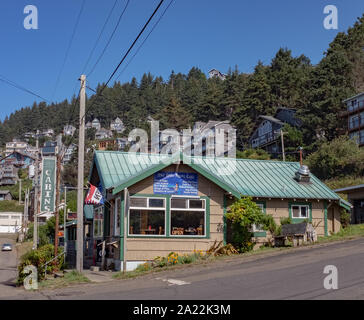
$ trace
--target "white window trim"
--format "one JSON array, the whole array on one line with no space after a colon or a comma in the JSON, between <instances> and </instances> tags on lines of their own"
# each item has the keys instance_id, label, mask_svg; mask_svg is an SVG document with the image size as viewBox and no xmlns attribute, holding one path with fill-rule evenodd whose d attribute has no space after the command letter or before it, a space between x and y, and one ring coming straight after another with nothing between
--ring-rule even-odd
<instances>
[{"instance_id":1,"label":"white window trim","mask_svg":"<svg viewBox=\"0 0 364 320\"><path fill-rule=\"evenodd\" d=\"M120 222L119 220L119 230L117 230L117 226L118 222L117 220L118 216L118 212L116 211L117 207L116 203L119 202L119 215L120 221L121 219L121 197L119 197L115 199L114 212L114 236L119 236L121 235L121 231L120 229L121 225L121 221Z\"/></svg>"},{"instance_id":2,"label":"white window trim","mask_svg":"<svg viewBox=\"0 0 364 320\"><path fill-rule=\"evenodd\" d=\"M170 208L169 220L170 232L169 237L184 238L192 238L190 237L197 238L204 238L208 235L206 234L207 226L206 227L207 220L207 216L206 199L200 199L202 198L198 199L204 201L204 209L183 208L172 208L171 201L173 199L170 199L170 204L169 208ZM172 217L172 211L197 211L204 212L204 234L202 235L172 235L172 225L171 221ZM196 200L196 198L186 198L186 200L191 200ZM187 201L189 208L189 201L188 202Z\"/></svg>"},{"instance_id":3,"label":"white window trim","mask_svg":"<svg viewBox=\"0 0 364 320\"><path fill-rule=\"evenodd\" d=\"M104 220L105 216L103 207L101 206L94 209L94 216L95 218L95 213L100 210L102 214L102 218L96 219L94 219L93 224L93 234L94 238L99 238L104 236ZM96 223L99 224L99 230L98 234L95 234L95 225Z\"/></svg>"},{"instance_id":4,"label":"white window trim","mask_svg":"<svg viewBox=\"0 0 364 320\"><path fill-rule=\"evenodd\" d=\"M309 219L310 213L310 209L309 205L300 205L292 204L291 207L291 211L292 219ZM293 214L293 207L299 207L299 214L300 216L298 217L294 217ZM301 216L301 210L302 207L306 207L307 211L306 209L307 216L305 217Z\"/></svg>"},{"instance_id":5,"label":"white window trim","mask_svg":"<svg viewBox=\"0 0 364 320\"><path fill-rule=\"evenodd\" d=\"M149 197L137 196L133 196L129 198L146 198L147 200L147 207L139 207L129 206L128 215L128 237L142 237L140 238L149 237L166 237L167 216L166 199L167 198L161 197ZM165 212L164 219L164 224L165 222L164 229L164 233L160 235L158 234L153 235L153 234L144 235L142 234L130 234L130 210L150 210L159 211L163 210ZM149 199L163 199L164 203L164 207L149 207Z\"/></svg>"},{"instance_id":6,"label":"white window trim","mask_svg":"<svg viewBox=\"0 0 364 320\"><path fill-rule=\"evenodd\" d=\"M253 233L260 232L265 232L265 230L264 229L260 229L258 224L258 227L256 224L252 224L252 231ZM261 203L256 203L258 207L260 207L261 210L264 214L264 205Z\"/></svg>"}]
</instances>

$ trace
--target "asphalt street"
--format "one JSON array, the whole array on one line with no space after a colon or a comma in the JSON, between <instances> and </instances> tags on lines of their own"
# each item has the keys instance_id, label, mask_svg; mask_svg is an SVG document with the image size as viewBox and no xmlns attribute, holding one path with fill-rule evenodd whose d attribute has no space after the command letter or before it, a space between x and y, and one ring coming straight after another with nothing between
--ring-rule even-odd
<instances>
[{"instance_id":1,"label":"asphalt street","mask_svg":"<svg viewBox=\"0 0 364 320\"><path fill-rule=\"evenodd\" d=\"M14 237L4 234L0 234L0 250L4 243L9 243L13 245L13 251L0 251L0 294L0 298L6 298L8 295L13 293L15 288L15 281L17 273L17 257Z\"/></svg>"},{"instance_id":2,"label":"asphalt street","mask_svg":"<svg viewBox=\"0 0 364 320\"><path fill-rule=\"evenodd\" d=\"M204 265L189 267L177 270L155 273L134 279L122 280L115 280L105 283L80 285L56 290L44 290L40 292L28 292L23 289L16 288L5 298L12 299L102 299L110 300L125 299L157 300L161 299L174 300L192 300L196 299L217 300L256 299L262 300L269 299L364 299L364 239L354 240L309 248L305 247L261 256L239 257ZM331 264L338 268L338 289L328 290L324 288L324 267ZM8 277L13 276L9 270Z\"/></svg>"}]
</instances>

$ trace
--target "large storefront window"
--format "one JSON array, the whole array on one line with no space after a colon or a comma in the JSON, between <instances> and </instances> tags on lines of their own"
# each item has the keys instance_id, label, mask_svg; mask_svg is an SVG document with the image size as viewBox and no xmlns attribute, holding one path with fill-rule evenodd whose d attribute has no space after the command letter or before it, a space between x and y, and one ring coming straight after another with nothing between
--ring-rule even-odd
<instances>
[{"instance_id":1,"label":"large storefront window","mask_svg":"<svg viewBox=\"0 0 364 320\"><path fill-rule=\"evenodd\" d=\"M171 211L170 215L171 225L170 236L205 236L206 234L205 228L206 220L206 201L203 199L199 199L171 198Z\"/></svg>"},{"instance_id":2,"label":"large storefront window","mask_svg":"<svg viewBox=\"0 0 364 320\"><path fill-rule=\"evenodd\" d=\"M129 224L129 235L165 235L166 200L163 198L135 197L130 197Z\"/></svg>"}]
</instances>

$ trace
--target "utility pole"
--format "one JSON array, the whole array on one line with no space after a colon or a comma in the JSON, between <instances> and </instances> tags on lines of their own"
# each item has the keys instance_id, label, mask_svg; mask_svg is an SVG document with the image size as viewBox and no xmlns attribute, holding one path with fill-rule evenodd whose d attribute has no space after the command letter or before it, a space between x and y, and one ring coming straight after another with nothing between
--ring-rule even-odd
<instances>
[{"instance_id":1,"label":"utility pole","mask_svg":"<svg viewBox=\"0 0 364 320\"><path fill-rule=\"evenodd\" d=\"M58 148L57 159L57 171L56 178L57 176L56 183L56 198L55 217L55 237L54 250L55 258L58 254L58 243L59 223L59 215L60 195L60 187L61 171L61 167L60 148Z\"/></svg>"},{"instance_id":2,"label":"utility pole","mask_svg":"<svg viewBox=\"0 0 364 320\"><path fill-rule=\"evenodd\" d=\"M33 225L34 226L33 233L33 250L37 249L38 239L38 216L37 218L38 210L38 197L39 183L38 185L39 179L39 142L38 133L39 131L37 129L36 140L36 150L37 148L36 156L35 169L35 173L34 204Z\"/></svg>"},{"instance_id":3,"label":"utility pole","mask_svg":"<svg viewBox=\"0 0 364 320\"><path fill-rule=\"evenodd\" d=\"M64 216L63 223L64 229L63 227L64 244L64 253L65 251L67 255L66 237L66 225L67 219L66 221L67 211L67 188L65 185L64 190Z\"/></svg>"},{"instance_id":4,"label":"utility pole","mask_svg":"<svg viewBox=\"0 0 364 320\"><path fill-rule=\"evenodd\" d=\"M81 86L80 95L80 116L79 133L78 156L78 180L77 203L77 246L76 267L77 271L81 273L83 270L83 205L84 197L83 193L84 179L84 161L85 127L85 111L86 95L85 91L86 85L86 76L81 74L80 81Z\"/></svg>"},{"instance_id":5,"label":"utility pole","mask_svg":"<svg viewBox=\"0 0 364 320\"><path fill-rule=\"evenodd\" d=\"M282 128L280 131L281 138L282 150L283 161L285 161L285 156L284 141L284 134Z\"/></svg>"},{"instance_id":6,"label":"utility pole","mask_svg":"<svg viewBox=\"0 0 364 320\"><path fill-rule=\"evenodd\" d=\"M299 147L300 159L300 166L304 165L303 164L303 156L302 152L303 148L301 147Z\"/></svg>"},{"instance_id":7,"label":"utility pole","mask_svg":"<svg viewBox=\"0 0 364 320\"><path fill-rule=\"evenodd\" d=\"M21 204L22 194L21 195L22 189L22 180L21 179L17 180L19 181L19 206Z\"/></svg>"}]
</instances>

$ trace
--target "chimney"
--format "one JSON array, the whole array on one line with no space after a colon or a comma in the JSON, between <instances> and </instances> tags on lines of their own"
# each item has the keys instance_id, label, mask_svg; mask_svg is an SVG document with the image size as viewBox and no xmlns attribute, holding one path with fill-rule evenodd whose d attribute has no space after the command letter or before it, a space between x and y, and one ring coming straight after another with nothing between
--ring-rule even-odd
<instances>
[{"instance_id":1,"label":"chimney","mask_svg":"<svg viewBox=\"0 0 364 320\"><path fill-rule=\"evenodd\" d=\"M299 169L295 174L295 178L298 182L303 183L310 183L310 173L309 168L305 165L301 165Z\"/></svg>"}]
</instances>

